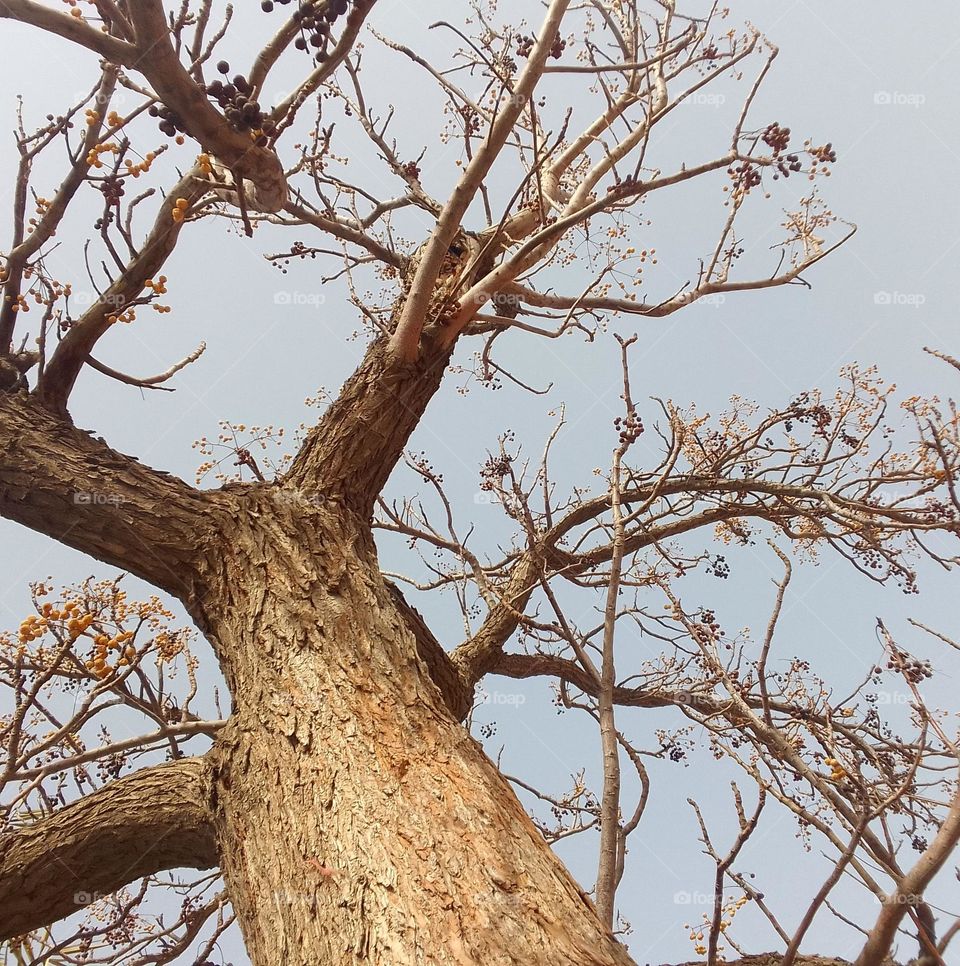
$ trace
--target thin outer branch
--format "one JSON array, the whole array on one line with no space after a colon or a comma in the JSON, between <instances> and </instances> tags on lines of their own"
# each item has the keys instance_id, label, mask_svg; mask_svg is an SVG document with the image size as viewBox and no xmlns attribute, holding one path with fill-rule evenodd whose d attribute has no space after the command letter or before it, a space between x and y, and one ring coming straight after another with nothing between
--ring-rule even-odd
<instances>
[{"instance_id":1,"label":"thin outer branch","mask_svg":"<svg viewBox=\"0 0 960 966\"><path fill-rule=\"evenodd\" d=\"M440 215L435 229L422 255L390 347L403 359L411 360L417 357L420 336L443 260L475 195L513 130L516 122L539 80L570 0L552 0L535 45L508 104L496 118L485 140L467 167Z\"/></svg>"},{"instance_id":2,"label":"thin outer branch","mask_svg":"<svg viewBox=\"0 0 960 966\"><path fill-rule=\"evenodd\" d=\"M143 388L155 388L174 391L159 384L167 381L180 371L198 359L206 349L206 342L201 342L197 349L192 352L187 356L164 371L154 376L142 378L131 377L88 356L87 363L92 368L99 372L125 384Z\"/></svg>"},{"instance_id":3,"label":"thin outer branch","mask_svg":"<svg viewBox=\"0 0 960 966\"><path fill-rule=\"evenodd\" d=\"M947 815L936 836L914 865L899 882L895 890L884 903L875 925L855 962L855 966L881 966L893 943L900 925L908 910L918 903L926 888L947 861L960 839L960 786Z\"/></svg>"}]
</instances>

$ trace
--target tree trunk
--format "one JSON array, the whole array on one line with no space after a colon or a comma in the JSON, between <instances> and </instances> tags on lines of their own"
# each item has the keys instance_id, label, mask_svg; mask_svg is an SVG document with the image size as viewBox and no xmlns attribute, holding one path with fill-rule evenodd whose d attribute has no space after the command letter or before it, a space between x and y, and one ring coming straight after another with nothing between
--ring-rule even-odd
<instances>
[{"instance_id":1,"label":"tree trunk","mask_svg":"<svg viewBox=\"0 0 960 966\"><path fill-rule=\"evenodd\" d=\"M368 525L352 512L331 503L311 504L280 488L264 488L229 514L229 542L208 549L204 593L196 615L219 651L235 700L234 714L212 749L212 813L222 867L254 966L340 964L539 964L585 966L632 963L533 825L507 783L451 713L418 654L416 640L380 574Z\"/></svg>"}]
</instances>

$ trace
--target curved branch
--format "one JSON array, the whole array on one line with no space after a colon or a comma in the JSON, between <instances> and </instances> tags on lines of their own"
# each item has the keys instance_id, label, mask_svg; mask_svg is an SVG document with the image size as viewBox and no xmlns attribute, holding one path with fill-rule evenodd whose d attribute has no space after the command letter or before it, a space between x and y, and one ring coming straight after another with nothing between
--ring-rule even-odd
<instances>
[{"instance_id":1,"label":"curved branch","mask_svg":"<svg viewBox=\"0 0 960 966\"><path fill-rule=\"evenodd\" d=\"M206 342L201 342L198 348L179 361L160 373L150 377L138 378L127 375L104 364L91 357L87 358L87 363L92 368L122 383L142 388L159 388L165 391L174 391L160 385L197 360L206 349Z\"/></svg>"},{"instance_id":2,"label":"curved branch","mask_svg":"<svg viewBox=\"0 0 960 966\"><path fill-rule=\"evenodd\" d=\"M4 0L0 5L0 19L14 19L53 33L65 39L87 48L115 64L133 66L138 57L138 50L134 45L101 32L80 19L58 12L51 8L29 0Z\"/></svg>"},{"instance_id":3,"label":"curved branch","mask_svg":"<svg viewBox=\"0 0 960 966\"><path fill-rule=\"evenodd\" d=\"M97 342L110 327L117 316L142 294L146 281L158 273L176 246L184 222L173 218L172 214L179 199L194 203L206 194L208 185L199 178L197 169L193 169L177 182L165 198L149 236L142 248L131 260L117 279L67 332L44 371L36 391L43 404L56 413L65 415L67 402L76 380Z\"/></svg>"},{"instance_id":4,"label":"curved branch","mask_svg":"<svg viewBox=\"0 0 960 966\"><path fill-rule=\"evenodd\" d=\"M208 519L210 498L178 479L145 466L53 415L24 394L0 394L0 515L136 575L185 600L191 597L198 545Z\"/></svg>"},{"instance_id":5,"label":"curved branch","mask_svg":"<svg viewBox=\"0 0 960 966\"><path fill-rule=\"evenodd\" d=\"M3 910L0 940L6 940L69 916L100 895L108 895L141 877L176 868L208 869L217 865L217 852L207 804L209 797L206 764L202 758L190 758L146 769L109 784L22 830L7 833L0 840L0 906Z\"/></svg>"}]
</instances>

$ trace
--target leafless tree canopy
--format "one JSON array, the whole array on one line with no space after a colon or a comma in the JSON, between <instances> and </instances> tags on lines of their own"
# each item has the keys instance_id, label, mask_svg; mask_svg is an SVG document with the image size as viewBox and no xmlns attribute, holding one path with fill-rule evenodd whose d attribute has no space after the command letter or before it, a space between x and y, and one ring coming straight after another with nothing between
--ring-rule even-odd
<instances>
[{"instance_id":1,"label":"leafless tree canopy","mask_svg":"<svg viewBox=\"0 0 960 966\"><path fill-rule=\"evenodd\" d=\"M818 924L833 915L864 935L856 966L878 966L908 943L920 965L943 964L958 924L925 898L960 837L956 722L923 699L932 666L910 654L917 641L935 642L949 660L959 644L917 619L906 637L879 619L858 687L842 696L808 658L785 651L777 627L804 557L839 554L867 579L915 594L923 566L953 567L960 524L960 423L954 403L899 394L871 368L848 366L835 389L812 390L765 409L736 396L718 416L647 396L631 377L631 356L663 318L703 300L805 281L853 233L818 193L838 156L822 131L803 139L754 108L778 48L718 6L683 11L672 0L517 3L457 0L418 51L388 36L376 0L265 1L256 15L261 41L243 66L222 59L233 11L211 0L1 0L0 14L89 52L89 91L36 125L30 96L15 121L19 164L0 284L0 514L152 584L162 596L130 600L121 576L60 588L50 579L31 584L35 610L0 641L3 825L0 836L0 929L9 963L212 963L221 936L237 920L253 964L631 964L618 897L631 842L643 838L652 760L680 761L702 747L738 777L728 786L735 831L711 829L700 800L688 799L716 873L711 905L688 929L697 962L839 964L810 955ZM198 486L145 466L72 424L69 397L78 380L112 379L143 390L173 390L184 367L204 364L204 345L159 373L124 373L98 360L98 345L168 308L167 259L212 218L281 267L309 259L322 283L348 296L326 310L367 339L363 361L282 460L262 457L274 429L225 424L219 440L202 439ZM617 340L622 412L610 428L610 463L579 481L553 475L569 414L560 406L549 439L521 444L507 431L480 472L480 494L501 510L513 536L492 550L430 459L407 445L444 378L544 394L543 373L515 371L500 353L516 340ZM479 687L495 679L550 679L558 712L580 715L598 734L599 784L580 774L559 791L499 771L468 733ZM737 863L753 834L783 809L832 864L815 896L770 896ZM674 291L655 292L649 208L677 195L709 189L718 200L702 217L716 233L677 273L689 280ZM766 552L778 576L757 594L759 634L735 629L694 591L700 574L723 580L739 546ZM453 170L430 170L372 63L403 63L443 105L434 135L457 152ZM724 84L742 98L726 140L674 164L668 133L686 107ZM463 610L463 640L440 642L399 588L452 593ZM209 644L230 693L213 702L198 687L197 630L179 627L168 598L179 600ZM596 879L581 889L548 845L593 831ZM760 262L745 240L753 211L786 206L780 239ZM738 944L736 917L745 907L765 918L778 951L753 957ZM835 900L851 882L878 899L874 922L852 922ZM405 539L413 556L407 575L382 571L375 537ZM623 708L647 709L657 741L643 746L621 727ZM87 265L88 277L66 277L60 247L96 218L94 233L68 263ZM297 69L301 81L277 103L266 103L275 73ZM407 499L384 494L398 465L419 485ZM877 705L881 686L909 695L902 710ZM364 173L380 168L395 187L381 196ZM657 643L657 657L628 646L639 635ZM937 365L960 365L936 348Z\"/></svg>"}]
</instances>

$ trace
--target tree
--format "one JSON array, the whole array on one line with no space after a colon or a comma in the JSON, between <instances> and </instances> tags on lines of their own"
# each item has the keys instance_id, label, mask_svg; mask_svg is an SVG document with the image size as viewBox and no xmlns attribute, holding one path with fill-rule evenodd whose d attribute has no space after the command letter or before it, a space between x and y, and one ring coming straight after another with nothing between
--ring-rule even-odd
<instances>
[{"instance_id":1,"label":"tree","mask_svg":"<svg viewBox=\"0 0 960 966\"><path fill-rule=\"evenodd\" d=\"M144 581L180 602L211 646L230 693L230 709L213 720L195 711L197 659L161 597L131 603L118 580L33 588L37 612L0 643L12 710L3 720L7 800L0 859L3 936L23 962L76 962L112 947L115 961L170 962L199 942L203 961L235 915L252 963L471 963L630 964L615 907L630 835L642 826L650 757L682 757L696 727L715 756L743 770L753 790L731 786L738 831L731 846L716 844L701 811L702 842L716 864L716 897L704 924L690 926L697 954L712 964L735 949L731 920L746 903L762 910L783 947L742 963L828 963L798 950L841 878L853 878L882 902L856 966L884 963L900 930L917 937L920 963L940 963L957 924L940 934L925 892L960 837L956 737L920 693L929 670L879 621L884 660L867 659L863 688L839 701L801 657L774 671L777 623L792 577L791 551L839 553L870 579L916 590L916 557L954 565L960 426L955 408L914 396L901 402L912 433L893 425L892 391L873 370L850 368L833 396L812 391L766 413L740 399L715 420L663 400L641 405L631 381L629 319L666 317L702 299L795 283L852 234L811 188L786 217L773 267L745 271L740 225L783 182L824 177L837 157L830 142L794 148L789 127L753 119L753 103L778 51L754 29L726 28L724 11L686 16L672 3L550 1L535 28L507 24L492 5L457 4L469 25L435 24L453 46L429 57L376 32L376 0L264 1L261 22L275 31L243 75L215 58L231 21L208 0L165 8L158 0L71 2L69 12L30 0L4 0L0 12L99 56L101 74L89 94L33 130L18 121L19 168L0 319L0 513ZM363 361L275 473L260 463L243 427L229 427L203 473L234 463L247 478L204 489L139 463L71 423L70 392L88 369L140 388L164 388L203 348L155 377L130 376L96 360L96 346L149 307L164 313L165 262L199 222L217 217L255 238L280 227L311 234L270 258L327 261L366 323ZM562 442L563 414L539 461L525 459L508 433L482 470L482 493L501 506L515 533L499 555L477 554L437 469L407 446L443 379L455 376L454 349L477 343L470 379L540 391L493 356L512 337L602 339L619 340L622 410L599 486L566 488L550 474L550 455ZM505 776L463 726L486 676L552 679L559 710L581 710L597 725L603 762L599 795L581 781L561 797ZM434 198L365 65L365 35L417 66L448 102L443 138L460 146L455 186ZM736 859L772 804L785 808L834 855L835 866L796 927L737 869ZM657 255L630 242L659 196L721 182L725 199L716 239L690 284L660 298L644 297L642 272ZM683 591L698 574L726 575L717 541L746 546L767 539L782 569L766 633L754 642ZM467 637L446 649L379 566L375 534L396 534L437 557L419 587L452 589L463 603ZM743 108L720 155L659 167L665 121L724 78L743 82ZM59 277L55 239L93 187L102 194L90 279L97 296L79 313L70 305L75 283ZM358 181L339 146L343 121L356 125L400 189L387 199ZM617 725L617 708L678 709L690 724L662 729L657 749L639 749ZM589 829L599 830L596 883L585 893L548 844ZM145 905L160 872L195 869L178 921L152 921ZM864 697L870 680L898 676L912 695L905 738ZM78 910L77 879L86 898L121 895L64 940L46 928ZM307 76L275 107L261 102L268 76L295 63ZM616 646L632 626L662 641L663 655L641 662ZM68 161L50 198L34 189L36 167L59 147ZM421 496L395 501L383 489L402 461L421 481ZM149 732L114 741L105 722L135 712L149 719ZM590 264L593 276L566 290L570 267ZM597 621L581 618L583 598L601 602ZM168 184L130 197L138 180ZM578 81L575 107L555 107ZM426 217L428 233L404 240Z\"/></svg>"}]
</instances>

